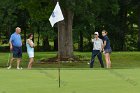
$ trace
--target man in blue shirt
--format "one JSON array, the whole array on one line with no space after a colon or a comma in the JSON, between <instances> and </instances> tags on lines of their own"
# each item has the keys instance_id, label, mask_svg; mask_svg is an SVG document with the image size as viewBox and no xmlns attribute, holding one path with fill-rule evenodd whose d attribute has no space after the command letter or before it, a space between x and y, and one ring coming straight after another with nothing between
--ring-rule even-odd
<instances>
[{"instance_id":1,"label":"man in blue shirt","mask_svg":"<svg viewBox=\"0 0 140 93\"><path fill-rule=\"evenodd\" d=\"M15 33L12 34L9 41L10 47L11 52L12 50L13 56L10 61L10 66L8 68L9 70L12 66L13 60L16 59L17 61L17 69L21 69L19 67L21 61L22 55L22 42L20 32L21 34L21 28L17 27Z\"/></svg>"}]
</instances>

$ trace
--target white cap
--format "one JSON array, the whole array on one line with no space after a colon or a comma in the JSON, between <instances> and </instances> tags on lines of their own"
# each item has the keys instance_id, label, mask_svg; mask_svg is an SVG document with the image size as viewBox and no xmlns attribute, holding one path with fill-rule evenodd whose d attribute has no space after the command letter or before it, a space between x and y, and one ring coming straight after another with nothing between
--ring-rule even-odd
<instances>
[{"instance_id":1,"label":"white cap","mask_svg":"<svg viewBox=\"0 0 140 93\"><path fill-rule=\"evenodd\" d=\"M97 32L93 33L99 36L99 33Z\"/></svg>"}]
</instances>

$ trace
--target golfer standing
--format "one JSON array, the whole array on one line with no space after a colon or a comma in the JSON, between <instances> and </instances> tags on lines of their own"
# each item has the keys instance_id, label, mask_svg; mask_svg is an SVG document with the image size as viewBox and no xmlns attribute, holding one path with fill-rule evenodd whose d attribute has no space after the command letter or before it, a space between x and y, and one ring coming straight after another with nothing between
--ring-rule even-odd
<instances>
[{"instance_id":1,"label":"golfer standing","mask_svg":"<svg viewBox=\"0 0 140 93\"><path fill-rule=\"evenodd\" d=\"M18 27L14 30L16 30L15 33L12 34L9 41L10 47L10 51L12 51L13 55L13 56L10 60L10 66L8 68L9 70L12 66L13 60L16 59L17 61L17 69L20 69L20 66L19 68L22 56L22 42L20 32L21 34L21 28Z\"/></svg>"},{"instance_id":2,"label":"golfer standing","mask_svg":"<svg viewBox=\"0 0 140 93\"><path fill-rule=\"evenodd\" d=\"M102 68L104 68L104 64L102 58L102 54L101 53L103 46L103 41L99 38L99 34L100 33L96 32L95 31L94 36L96 38L92 39L93 46L92 55L92 56L90 64L90 68L93 68L94 62L95 57L97 56L101 65Z\"/></svg>"},{"instance_id":3,"label":"golfer standing","mask_svg":"<svg viewBox=\"0 0 140 93\"><path fill-rule=\"evenodd\" d=\"M104 41L103 45L104 51L103 49L104 52L106 63L107 68L111 68L111 64L110 55L112 51L110 44L110 41L107 35L107 31L103 30L102 33L103 38L104 36L103 41Z\"/></svg>"},{"instance_id":4,"label":"golfer standing","mask_svg":"<svg viewBox=\"0 0 140 93\"><path fill-rule=\"evenodd\" d=\"M27 51L29 58L28 70L29 69L33 68L32 67L32 65L34 61L34 44L32 40L33 38L33 34L29 34L28 37L27 41L26 42Z\"/></svg>"}]
</instances>

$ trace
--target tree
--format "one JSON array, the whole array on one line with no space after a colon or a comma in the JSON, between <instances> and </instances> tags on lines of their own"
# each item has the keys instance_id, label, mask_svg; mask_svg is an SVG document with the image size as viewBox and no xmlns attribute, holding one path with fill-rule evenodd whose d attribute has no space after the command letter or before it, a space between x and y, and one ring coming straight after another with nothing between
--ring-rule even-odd
<instances>
[{"instance_id":1,"label":"tree","mask_svg":"<svg viewBox=\"0 0 140 93\"><path fill-rule=\"evenodd\" d=\"M134 17L133 21L136 22L134 23L138 25L138 34L137 32L138 36L137 34L138 38L138 42L137 40L138 46L138 50L140 50L140 1L138 0L133 0L132 3L131 7L132 6L131 10L132 8L133 11L133 15L134 13L133 19Z\"/></svg>"},{"instance_id":2,"label":"tree","mask_svg":"<svg viewBox=\"0 0 140 93\"><path fill-rule=\"evenodd\" d=\"M100 34L103 29L107 30L109 34L108 35L111 41L111 47L115 50L128 50L130 49L126 46L134 47L134 49L140 47L140 15L139 11L140 1L138 0L83 0L81 3L81 0L3 0L5 1L0 1L0 33L4 35L5 34L6 34L6 38L9 38L10 33L14 32L14 30L16 26L20 26L23 28L24 36L24 44L26 40L26 33L33 33L38 37L37 44L38 51L42 42L42 45L45 50L49 50L50 46L49 42L54 40L54 50L58 50L58 56L62 60L66 58L67 59L72 58L74 57L73 52L74 48L73 47L75 43L77 44L78 42L78 47L80 51L91 50L92 46L91 41L90 43L91 37L91 35L97 30ZM57 1L59 1L65 20L55 25L55 28L52 28L48 20L55 6ZM138 47L136 47L136 40L138 43ZM130 38L134 38L133 40Z\"/></svg>"},{"instance_id":3,"label":"tree","mask_svg":"<svg viewBox=\"0 0 140 93\"><path fill-rule=\"evenodd\" d=\"M62 60L64 59L62 58L67 59L72 58L74 57L73 52L73 36L72 38L73 23L74 13L78 11L75 10L80 9L80 11L81 11L85 8L81 6L85 5L86 7L88 3L92 2L92 0L85 0L82 2L79 0L61 0L60 3L61 6L62 4L62 9L65 20L61 22L58 23L58 57ZM78 6L80 7L77 7Z\"/></svg>"}]
</instances>

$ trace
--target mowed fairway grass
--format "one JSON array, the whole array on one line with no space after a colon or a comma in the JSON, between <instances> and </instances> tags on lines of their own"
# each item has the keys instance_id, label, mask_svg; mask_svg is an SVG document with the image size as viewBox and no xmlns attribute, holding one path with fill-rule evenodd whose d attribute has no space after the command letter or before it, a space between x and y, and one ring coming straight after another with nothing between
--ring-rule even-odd
<instances>
[{"instance_id":1,"label":"mowed fairway grass","mask_svg":"<svg viewBox=\"0 0 140 93\"><path fill-rule=\"evenodd\" d=\"M34 63L34 67L32 70L28 70L25 68L28 62L28 58L25 52L23 55L23 65L24 69L22 70L17 70L14 68L8 71L5 67L7 61L8 53L0 53L0 93L139 93L140 89L140 68L139 70L140 64L140 53L138 52L114 52L116 53L112 53L112 62L113 66L112 69L103 69L99 68L98 60L96 58L95 64L95 68L93 69L89 69L87 63L88 62L70 63L62 63L61 67L61 86L59 89L58 84L58 75L57 64L42 64ZM37 60L44 58L48 58L56 56L56 52L47 52L41 53L43 52L40 52L36 53L36 60ZM83 53L77 52L75 52L75 55L80 55L86 59L90 59L91 53L87 52Z\"/></svg>"},{"instance_id":2,"label":"mowed fairway grass","mask_svg":"<svg viewBox=\"0 0 140 93\"><path fill-rule=\"evenodd\" d=\"M57 70L7 70L1 69L0 72L0 93L139 93L140 89L139 86L140 88L140 69L120 69L104 70L100 69L92 70L67 70L65 69L61 70L61 86L59 89L58 84L58 79Z\"/></svg>"}]
</instances>

